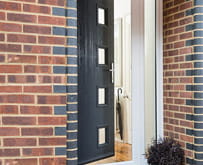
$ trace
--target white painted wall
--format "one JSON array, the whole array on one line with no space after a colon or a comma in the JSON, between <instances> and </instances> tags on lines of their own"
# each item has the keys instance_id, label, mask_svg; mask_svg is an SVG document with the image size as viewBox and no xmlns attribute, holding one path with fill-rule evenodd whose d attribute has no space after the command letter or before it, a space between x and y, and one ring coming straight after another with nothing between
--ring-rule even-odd
<instances>
[{"instance_id":1,"label":"white painted wall","mask_svg":"<svg viewBox=\"0 0 203 165\"><path fill-rule=\"evenodd\" d=\"M132 89L131 88L131 74L132 70L131 65L131 13L131 0L115 0L114 2L115 6L114 11L115 9L115 14L114 12L116 24L115 25L115 32L118 31L118 27L122 28L121 29L120 37L117 37L116 32L115 37L115 77L116 75L115 82L116 87L115 90L115 99L117 99L117 87L122 88L124 94L120 97L120 101L122 109L122 114L124 134L123 142L126 143L132 144L132 127L131 115L132 117L131 108L131 103L132 99L131 94ZM123 25L119 26L117 25L119 21ZM118 57L120 55L123 57ZM118 49L121 48L120 50ZM116 113L116 108L115 111Z\"/></svg>"},{"instance_id":2,"label":"white painted wall","mask_svg":"<svg viewBox=\"0 0 203 165\"><path fill-rule=\"evenodd\" d=\"M151 144L152 140L154 140L155 136L155 67L156 69L155 60L156 39L156 37L155 39L156 32L155 25L155 0L145 0L145 145L146 147Z\"/></svg>"},{"instance_id":3,"label":"white painted wall","mask_svg":"<svg viewBox=\"0 0 203 165\"><path fill-rule=\"evenodd\" d=\"M131 8L131 0L114 0L114 15L115 19L118 18L120 18L129 14L130 14Z\"/></svg>"}]
</instances>

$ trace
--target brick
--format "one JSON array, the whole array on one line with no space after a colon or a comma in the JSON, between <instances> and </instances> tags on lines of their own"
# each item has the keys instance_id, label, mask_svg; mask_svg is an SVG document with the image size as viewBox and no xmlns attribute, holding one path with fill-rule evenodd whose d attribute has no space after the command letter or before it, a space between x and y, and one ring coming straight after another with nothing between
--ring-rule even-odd
<instances>
[{"instance_id":1,"label":"brick","mask_svg":"<svg viewBox=\"0 0 203 165\"><path fill-rule=\"evenodd\" d=\"M51 148L24 148L23 151L23 155L26 156L42 156L49 155L53 155L53 149Z\"/></svg>"},{"instance_id":2,"label":"brick","mask_svg":"<svg viewBox=\"0 0 203 165\"><path fill-rule=\"evenodd\" d=\"M173 44L171 43L172 44L168 44L163 47L166 49L172 49L173 48Z\"/></svg>"},{"instance_id":3,"label":"brick","mask_svg":"<svg viewBox=\"0 0 203 165\"><path fill-rule=\"evenodd\" d=\"M23 114L52 114L52 107L48 106L20 106L20 113Z\"/></svg>"},{"instance_id":4,"label":"brick","mask_svg":"<svg viewBox=\"0 0 203 165\"><path fill-rule=\"evenodd\" d=\"M1 23L0 21L0 31L15 32L21 32L22 30L22 25L18 24L10 23Z\"/></svg>"},{"instance_id":5,"label":"brick","mask_svg":"<svg viewBox=\"0 0 203 165\"><path fill-rule=\"evenodd\" d=\"M0 41L5 41L5 35L4 34L0 34Z\"/></svg>"},{"instance_id":6,"label":"brick","mask_svg":"<svg viewBox=\"0 0 203 165\"><path fill-rule=\"evenodd\" d=\"M66 134L66 132L67 128L65 127L55 127L55 135L61 136L65 136Z\"/></svg>"},{"instance_id":7,"label":"brick","mask_svg":"<svg viewBox=\"0 0 203 165\"><path fill-rule=\"evenodd\" d=\"M185 100L181 99L175 99L174 103L180 105L184 105L185 104Z\"/></svg>"},{"instance_id":8,"label":"brick","mask_svg":"<svg viewBox=\"0 0 203 165\"><path fill-rule=\"evenodd\" d=\"M190 47L188 48L184 48L180 49L180 54L188 54L192 53L192 48Z\"/></svg>"},{"instance_id":9,"label":"brick","mask_svg":"<svg viewBox=\"0 0 203 165\"><path fill-rule=\"evenodd\" d=\"M174 28L174 32L175 34L184 32L185 31L184 27L179 27L175 29Z\"/></svg>"},{"instance_id":10,"label":"brick","mask_svg":"<svg viewBox=\"0 0 203 165\"><path fill-rule=\"evenodd\" d=\"M172 37L168 37L168 42L172 42L177 41L179 40L179 36L170 36Z\"/></svg>"},{"instance_id":11,"label":"brick","mask_svg":"<svg viewBox=\"0 0 203 165\"><path fill-rule=\"evenodd\" d=\"M8 55L8 62L11 63L33 63L31 64L36 63L37 63L37 57L36 56L24 55Z\"/></svg>"},{"instance_id":12,"label":"brick","mask_svg":"<svg viewBox=\"0 0 203 165\"><path fill-rule=\"evenodd\" d=\"M3 145L6 146L36 146L37 142L38 141L34 138L7 138L3 139Z\"/></svg>"},{"instance_id":13,"label":"brick","mask_svg":"<svg viewBox=\"0 0 203 165\"><path fill-rule=\"evenodd\" d=\"M58 16L65 16L66 14L66 9L64 8L53 7L52 10L52 14Z\"/></svg>"},{"instance_id":14,"label":"brick","mask_svg":"<svg viewBox=\"0 0 203 165\"><path fill-rule=\"evenodd\" d=\"M36 123L36 118L34 117L11 117L3 116L2 119L2 123L5 125L35 125Z\"/></svg>"},{"instance_id":15,"label":"brick","mask_svg":"<svg viewBox=\"0 0 203 165\"><path fill-rule=\"evenodd\" d=\"M41 127L39 128L23 128L21 129L22 133L22 136L49 136L53 135L53 128L44 127L46 128Z\"/></svg>"},{"instance_id":16,"label":"brick","mask_svg":"<svg viewBox=\"0 0 203 165\"><path fill-rule=\"evenodd\" d=\"M18 114L18 106L16 105L0 105L0 114Z\"/></svg>"},{"instance_id":17,"label":"brick","mask_svg":"<svg viewBox=\"0 0 203 165\"><path fill-rule=\"evenodd\" d=\"M8 10L17 11L21 11L21 4L20 3L8 2L1 1L0 4L0 9L3 10Z\"/></svg>"},{"instance_id":18,"label":"brick","mask_svg":"<svg viewBox=\"0 0 203 165\"><path fill-rule=\"evenodd\" d=\"M185 156L189 157L193 157L193 154L195 154L191 151L185 150L184 153L185 151Z\"/></svg>"},{"instance_id":19,"label":"brick","mask_svg":"<svg viewBox=\"0 0 203 165\"><path fill-rule=\"evenodd\" d=\"M184 56L177 56L179 57L175 57L175 62L180 62L184 61Z\"/></svg>"},{"instance_id":20,"label":"brick","mask_svg":"<svg viewBox=\"0 0 203 165\"><path fill-rule=\"evenodd\" d=\"M30 43L36 43L36 36L31 35L27 35L13 34L8 34L7 37L7 41L11 42L15 42Z\"/></svg>"},{"instance_id":21,"label":"brick","mask_svg":"<svg viewBox=\"0 0 203 165\"><path fill-rule=\"evenodd\" d=\"M20 86L0 86L0 93L18 93L22 92L22 87Z\"/></svg>"},{"instance_id":22,"label":"brick","mask_svg":"<svg viewBox=\"0 0 203 165\"><path fill-rule=\"evenodd\" d=\"M179 23L178 21L174 22L168 24L168 28L171 28L176 27L180 24Z\"/></svg>"},{"instance_id":23,"label":"brick","mask_svg":"<svg viewBox=\"0 0 203 165\"><path fill-rule=\"evenodd\" d=\"M22 103L33 104L34 102L34 96L28 95L16 95L12 94L14 95L2 95L0 96L0 100L4 103Z\"/></svg>"},{"instance_id":24,"label":"brick","mask_svg":"<svg viewBox=\"0 0 203 165\"><path fill-rule=\"evenodd\" d=\"M173 33L173 30L168 30L164 32L165 36L170 35L174 34Z\"/></svg>"},{"instance_id":25,"label":"brick","mask_svg":"<svg viewBox=\"0 0 203 165\"><path fill-rule=\"evenodd\" d=\"M66 153L68 154L70 151L69 152L66 152L66 147L59 147L55 148L55 155L66 155ZM73 158L69 155L66 156L69 158ZM77 153L73 154L76 155L77 155ZM74 157L75 157L75 156L74 155Z\"/></svg>"},{"instance_id":26,"label":"brick","mask_svg":"<svg viewBox=\"0 0 203 165\"><path fill-rule=\"evenodd\" d=\"M23 7L23 11L27 12L36 13L50 14L51 12L51 11L50 7L46 6L42 6L29 4L24 4Z\"/></svg>"},{"instance_id":27,"label":"brick","mask_svg":"<svg viewBox=\"0 0 203 165\"><path fill-rule=\"evenodd\" d=\"M39 43L44 44L53 44L64 45L65 43L65 38L63 37L49 37L45 36L47 37L43 36L39 36Z\"/></svg>"},{"instance_id":28,"label":"brick","mask_svg":"<svg viewBox=\"0 0 203 165\"><path fill-rule=\"evenodd\" d=\"M37 19L37 17L35 15L21 14L8 13L7 15L7 19L10 21L22 22L35 23L36 23Z\"/></svg>"},{"instance_id":29,"label":"brick","mask_svg":"<svg viewBox=\"0 0 203 165\"><path fill-rule=\"evenodd\" d=\"M193 78L189 78L191 77L187 78L180 78L180 83L192 83L193 82Z\"/></svg>"},{"instance_id":30,"label":"brick","mask_svg":"<svg viewBox=\"0 0 203 165\"><path fill-rule=\"evenodd\" d=\"M39 63L42 64L66 64L66 61L64 57L59 57L53 56L55 57L51 56L40 56L39 59Z\"/></svg>"},{"instance_id":31,"label":"brick","mask_svg":"<svg viewBox=\"0 0 203 165\"><path fill-rule=\"evenodd\" d=\"M51 0L39 0L39 2L38 3L52 5L61 6L65 6L65 0L53 0L55 1Z\"/></svg>"},{"instance_id":32,"label":"brick","mask_svg":"<svg viewBox=\"0 0 203 165\"><path fill-rule=\"evenodd\" d=\"M0 53L0 61L1 63L5 62L5 60L6 56L2 54L2 56Z\"/></svg>"},{"instance_id":33,"label":"brick","mask_svg":"<svg viewBox=\"0 0 203 165\"><path fill-rule=\"evenodd\" d=\"M51 83L52 81L52 77L50 76L39 76L39 83Z\"/></svg>"},{"instance_id":34,"label":"brick","mask_svg":"<svg viewBox=\"0 0 203 165\"><path fill-rule=\"evenodd\" d=\"M27 159L11 159L5 160L5 164L12 165L29 165L27 164L32 165L37 165L37 159L35 158L29 158Z\"/></svg>"},{"instance_id":35,"label":"brick","mask_svg":"<svg viewBox=\"0 0 203 165\"><path fill-rule=\"evenodd\" d=\"M0 149L0 157L11 157L14 156L12 157L16 156L20 156L20 150L19 149L15 149L11 148L13 149Z\"/></svg>"},{"instance_id":36,"label":"brick","mask_svg":"<svg viewBox=\"0 0 203 165\"><path fill-rule=\"evenodd\" d=\"M169 105L169 109L173 111L178 111L179 109L179 107L174 105Z\"/></svg>"},{"instance_id":37,"label":"brick","mask_svg":"<svg viewBox=\"0 0 203 165\"><path fill-rule=\"evenodd\" d=\"M7 44L0 44L0 52L21 52L22 48L21 50L21 45Z\"/></svg>"},{"instance_id":38,"label":"brick","mask_svg":"<svg viewBox=\"0 0 203 165\"><path fill-rule=\"evenodd\" d=\"M66 145L66 138L62 137L61 138L57 137L58 138L39 138L39 145L43 146L56 145Z\"/></svg>"},{"instance_id":39,"label":"brick","mask_svg":"<svg viewBox=\"0 0 203 165\"><path fill-rule=\"evenodd\" d=\"M53 54L56 55L66 55L67 53L67 48L63 47L59 46L61 47L55 46L53 48Z\"/></svg>"},{"instance_id":40,"label":"brick","mask_svg":"<svg viewBox=\"0 0 203 165\"><path fill-rule=\"evenodd\" d=\"M65 36L66 34L66 30L67 32L66 28L62 27L53 27L53 34L56 35L60 35Z\"/></svg>"},{"instance_id":41,"label":"brick","mask_svg":"<svg viewBox=\"0 0 203 165\"><path fill-rule=\"evenodd\" d=\"M50 66L42 66L38 67L39 72L38 70L38 72L41 73L51 73L52 67Z\"/></svg>"},{"instance_id":42,"label":"brick","mask_svg":"<svg viewBox=\"0 0 203 165\"><path fill-rule=\"evenodd\" d=\"M36 81L36 76L28 75L27 76L21 75L8 75L8 82L11 83L35 83Z\"/></svg>"},{"instance_id":43,"label":"brick","mask_svg":"<svg viewBox=\"0 0 203 165\"><path fill-rule=\"evenodd\" d=\"M169 51L168 55L171 56L179 55L178 54L178 50L172 50L170 51Z\"/></svg>"},{"instance_id":44,"label":"brick","mask_svg":"<svg viewBox=\"0 0 203 165\"><path fill-rule=\"evenodd\" d=\"M178 83L179 81L179 79L177 78L169 78L168 81L170 83Z\"/></svg>"},{"instance_id":45,"label":"brick","mask_svg":"<svg viewBox=\"0 0 203 165\"><path fill-rule=\"evenodd\" d=\"M186 32L188 33L181 34L180 37L181 40L184 39L192 38L192 32Z\"/></svg>"},{"instance_id":46,"label":"brick","mask_svg":"<svg viewBox=\"0 0 203 165\"><path fill-rule=\"evenodd\" d=\"M40 165L66 165L66 158L40 158Z\"/></svg>"},{"instance_id":47,"label":"brick","mask_svg":"<svg viewBox=\"0 0 203 165\"><path fill-rule=\"evenodd\" d=\"M174 43L174 48L180 48L185 46L185 42L183 41L178 42Z\"/></svg>"},{"instance_id":48,"label":"brick","mask_svg":"<svg viewBox=\"0 0 203 165\"><path fill-rule=\"evenodd\" d=\"M174 90L185 90L185 86L183 85L174 85Z\"/></svg>"},{"instance_id":49,"label":"brick","mask_svg":"<svg viewBox=\"0 0 203 165\"><path fill-rule=\"evenodd\" d=\"M0 12L0 20L5 20L6 16L5 17L5 12Z\"/></svg>"},{"instance_id":50,"label":"brick","mask_svg":"<svg viewBox=\"0 0 203 165\"><path fill-rule=\"evenodd\" d=\"M1 127L0 130L0 136L19 136L20 133L19 128L13 127Z\"/></svg>"},{"instance_id":51,"label":"brick","mask_svg":"<svg viewBox=\"0 0 203 165\"><path fill-rule=\"evenodd\" d=\"M188 17L190 18L185 18L181 20L180 21L180 25L183 25L192 23L192 17Z\"/></svg>"},{"instance_id":52,"label":"brick","mask_svg":"<svg viewBox=\"0 0 203 165\"><path fill-rule=\"evenodd\" d=\"M193 143L193 139L195 139L191 136L183 135L180 135L180 140L186 141L192 143Z\"/></svg>"},{"instance_id":53,"label":"brick","mask_svg":"<svg viewBox=\"0 0 203 165\"><path fill-rule=\"evenodd\" d=\"M54 114L57 115L66 115L66 106L55 106L54 109ZM69 115L68 114L68 116L69 116Z\"/></svg>"},{"instance_id":54,"label":"brick","mask_svg":"<svg viewBox=\"0 0 203 165\"><path fill-rule=\"evenodd\" d=\"M66 77L60 76L55 76L53 77L54 81L53 79L54 83L63 83L63 84L67 82L66 79Z\"/></svg>"},{"instance_id":55,"label":"brick","mask_svg":"<svg viewBox=\"0 0 203 165\"><path fill-rule=\"evenodd\" d=\"M62 76L53 76L55 77L47 76L39 76L39 83L52 83L50 82L57 83L64 83L62 84L66 83L66 77Z\"/></svg>"},{"instance_id":56,"label":"brick","mask_svg":"<svg viewBox=\"0 0 203 165\"><path fill-rule=\"evenodd\" d=\"M169 118L169 123L171 124L178 125L179 123L179 121L178 120Z\"/></svg>"},{"instance_id":57,"label":"brick","mask_svg":"<svg viewBox=\"0 0 203 165\"><path fill-rule=\"evenodd\" d=\"M185 13L183 12L179 13L178 13L174 15L174 19L178 19L184 17L185 15Z\"/></svg>"},{"instance_id":58,"label":"brick","mask_svg":"<svg viewBox=\"0 0 203 165\"><path fill-rule=\"evenodd\" d=\"M169 67L169 69L178 69L179 68L179 64L170 64Z\"/></svg>"},{"instance_id":59,"label":"brick","mask_svg":"<svg viewBox=\"0 0 203 165\"><path fill-rule=\"evenodd\" d=\"M181 92L180 95L180 97L187 98L192 98L193 97L193 93L191 92Z\"/></svg>"},{"instance_id":60,"label":"brick","mask_svg":"<svg viewBox=\"0 0 203 165\"><path fill-rule=\"evenodd\" d=\"M24 86L24 93L51 93L52 91L52 86Z\"/></svg>"},{"instance_id":61,"label":"brick","mask_svg":"<svg viewBox=\"0 0 203 165\"><path fill-rule=\"evenodd\" d=\"M47 16L39 16L38 19L38 23L43 24L58 25L65 25L66 22L64 18L53 17Z\"/></svg>"},{"instance_id":62,"label":"brick","mask_svg":"<svg viewBox=\"0 0 203 165\"><path fill-rule=\"evenodd\" d=\"M24 48L24 52L27 53L31 53L46 54L50 54L51 52L51 47L47 46L41 46L29 45L25 45Z\"/></svg>"},{"instance_id":63,"label":"brick","mask_svg":"<svg viewBox=\"0 0 203 165\"><path fill-rule=\"evenodd\" d=\"M22 73L22 66L18 65L1 65L0 68L0 73Z\"/></svg>"},{"instance_id":64,"label":"brick","mask_svg":"<svg viewBox=\"0 0 203 165\"><path fill-rule=\"evenodd\" d=\"M182 63L184 64L180 64L180 68L192 68L193 64L191 63Z\"/></svg>"},{"instance_id":65,"label":"brick","mask_svg":"<svg viewBox=\"0 0 203 165\"><path fill-rule=\"evenodd\" d=\"M184 127L194 128L192 127L194 127L192 122L188 121L180 121L180 125Z\"/></svg>"},{"instance_id":66,"label":"brick","mask_svg":"<svg viewBox=\"0 0 203 165\"><path fill-rule=\"evenodd\" d=\"M51 73L51 66L39 66L29 65L25 65L24 68L24 72L27 73Z\"/></svg>"},{"instance_id":67,"label":"brick","mask_svg":"<svg viewBox=\"0 0 203 165\"><path fill-rule=\"evenodd\" d=\"M185 71L181 70L177 71L174 71L174 76L184 76L185 75ZM182 64L181 63L181 65L182 65Z\"/></svg>"},{"instance_id":68,"label":"brick","mask_svg":"<svg viewBox=\"0 0 203 165\"><path fill-rule=\"evenodd\" d=\"M23 32L30 33L45 34L51 34L51 27L43 26L28 25L23 25Z\"/></svg>"},{"instance_id":69,"label":"brick","mask_svg":"<svg viewBox=\"0 0 203 165\"><path fill-rule=\"evenodd\" d=\"M75 17L76 19L77 15L77 10L73 9L67 9L67 14L68 16Z\"/></svg>"},{"instance_id":70,"label":"brick","mask_svg":"<svg viewBox=\"0 0 203 165\"><path fill-rule=\"evenodd\" d=\"M174 117L180 119L185 119L185 115L181 113L176 113L175 112Z\"/></svg>"},{"instance_id":71,"label":"brick","mask_svg":"<svg viewBox=\"0 0 203 165\"><path fill-rule=\"evenodd\" d=\"M36 0L16 0L14 1L25 2L36 2Z\"/></svg>"},{"instance_id":72,"label":"brick","mask_svg":"<svg viewBox=\"0 0 203 165\"><path fill-rule=\"evenodd\" d=\"M37 100L38 104L66 104L66 96L38 96Z\"/></svg>"},{"instance_id":73,"label":"brick","mask_svg":"<svg viewBox=\"0 0 203 165\"><path fill-rule=\"evenodd\" d=\"M38 121L39 125L62 125L66 124L66 117L38 117Z\"/></svg>"},{"instance_id":74,"label":"brick","mask_svg":"<svg viewBox=\"0 0 203 165\"><path fill-rule=\"evenodd\" d=\"M193 4L190 0L190 2L185 3L181 5L180 6L180 10L182 10L192 7L192 3Z\"/></svg>"},{"instance_id":75,"label":"brick","mask_svg":"<svg viewBox=\"0 0 203 165\"><path fill-rule=\"evenodd\" d=\"M175 127L174 131L175 129L175 132L181 133L185 133L185 129L183 128Z\"/></svg>"}]
</instances>

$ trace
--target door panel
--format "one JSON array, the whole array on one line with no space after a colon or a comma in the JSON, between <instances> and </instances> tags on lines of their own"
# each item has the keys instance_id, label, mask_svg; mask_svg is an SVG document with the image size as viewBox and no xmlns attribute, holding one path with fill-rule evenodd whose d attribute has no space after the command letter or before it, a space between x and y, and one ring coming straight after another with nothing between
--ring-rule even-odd
<instances>
[{"instance_id":1,"label":"door panel","mask_svg":"<svg viewBox=\"0 0 203 165\"><path fill-rule=\"evenodd\" d=\"M79 164L83 164L114 155L114 108L113 101L114 85L112 82L112 75L111 70L114 57L113 20L113 0L83 0L78 2L78 22L79 30L78 28L79 62L79 95L78 102L79 107L78 140L78 148Z\"/></svg>"}]
</instances>

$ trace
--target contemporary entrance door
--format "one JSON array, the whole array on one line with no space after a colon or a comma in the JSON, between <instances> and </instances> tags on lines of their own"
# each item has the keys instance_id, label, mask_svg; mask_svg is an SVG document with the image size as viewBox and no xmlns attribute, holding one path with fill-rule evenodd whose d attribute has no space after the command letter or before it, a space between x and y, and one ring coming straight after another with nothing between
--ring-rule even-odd
<instances>
[{"instance_id":1,"label":"contemporary entrance door","mask_svg":"<svg viewBox=\"0 0 203 165\"><path fill-rule=\"evenodd\" d=\"M78 146L78 150L79 164L83 164L114 155L114 90L114 74L113 72L114 68L113 64L114 54L114 39L113 35L114 23L114 17L113 19L114 11L113 0L80 0L78 3L78 24L79 30L78 34L79 56L79 94L78 103L79 107Z\"/></svg>"}]
</instances>

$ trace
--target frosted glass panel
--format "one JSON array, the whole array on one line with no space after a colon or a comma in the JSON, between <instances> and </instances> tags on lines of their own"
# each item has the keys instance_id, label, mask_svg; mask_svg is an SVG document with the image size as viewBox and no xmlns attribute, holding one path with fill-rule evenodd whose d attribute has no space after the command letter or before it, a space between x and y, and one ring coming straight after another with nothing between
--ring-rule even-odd
<instances>
[{"instance_id":1,"label":"frosted glass panel","mask_svg":"<svg viewBox=\"0 0 203 165\"><path fill-rule=\"evenodd\" d=\"M105 88L99 88L98 91L98 104L105 104Z\"/></svg>"},{"instance_id":2,"label":"frosted glass panel","mask_svg":"<svg viewBox=\"0 0 203 165\"><path fill-rule=\"evenodd\" d=\"M101 48L99 48L98 51L98 64L105 64L105 49Z\"/></svg>"},{"instance_id":3,"label":"frosted glass panel","mask_svg":"<svg viewBox=\"0 0 203 165\"><path fill-rule=\"evenodd\" d=\"M101 24L105 24L105 10L101 8L98 8L98 23Z\"/></svg>"},{"instance_id":4,"label":"frosted glass panel","mask_svg":"<svg viewBox=\"0 0 203 165\"><path fill-rule=\"evenodd\" d=\"M98 141L99 145L105 144L106 142L106 128L99 128L98 135L99 133L98 137Z\"/></svg>"}]
</instances>

